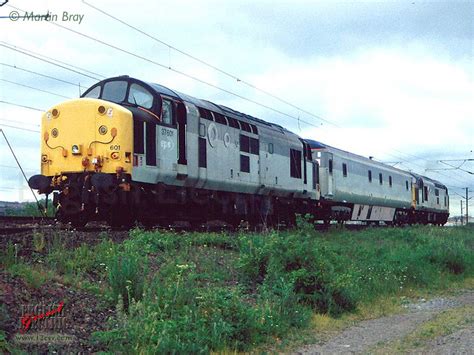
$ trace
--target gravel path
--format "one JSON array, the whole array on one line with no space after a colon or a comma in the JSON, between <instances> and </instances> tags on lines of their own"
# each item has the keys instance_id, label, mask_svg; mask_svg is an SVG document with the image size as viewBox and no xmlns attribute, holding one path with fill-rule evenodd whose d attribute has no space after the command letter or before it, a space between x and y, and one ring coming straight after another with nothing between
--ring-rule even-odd
<instances>
[{"instance_id":1,"label":"gravel path","mask_svg":"<svg viewBox=\"0 0 474 355\"><path fill-rule=\"evenodd\" d=\"M325 343L308 345L295 352L298 354L348 354L361 353L366 351L380 342L385 342L402 338L407 335L423 322L427 321L442 311L451 308L467 305L474 305L474 291L469 291L457 297L449 298L436 298L429 301L421 301L415 304L407 305L408 313L379 318L372 320L363 321L343 331ZM473 349L473 328L462 330L448 336L443 339L438 339L431 344L427 353L457 353L462 354L465 348L465 351Z\"/></svg>"},{"instance_id":2,"label":"gravel path","mask_svg":"<svg viewBox=\"0 0 474 355\"><path fill-rule=\"evenodd\" d=\"M442 337L436 339L430 343L423 349L422 354L472 354L474 351L474 326L470 326L470 327L460 330L452 334Z\"/></svg>"}]
</instances>

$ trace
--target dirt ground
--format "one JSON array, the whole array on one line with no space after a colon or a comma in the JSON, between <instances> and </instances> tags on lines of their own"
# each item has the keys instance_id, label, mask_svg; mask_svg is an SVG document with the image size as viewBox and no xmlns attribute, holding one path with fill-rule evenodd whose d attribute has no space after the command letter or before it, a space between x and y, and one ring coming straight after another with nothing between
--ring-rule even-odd
<instances>
[{"instance_id":1,"label":"dirt ground","mask_svg":"<svg viewBox=\"0 0 474 355\"><path fill-rule=\"evenodd\" d=\"M428 321L444 310L465 306L474 306L474 290L464 292L460 296L448 298L439 298L408 305L406 313L371 320L363 321L341 332L322 344L315 344L307 345L297 350L295 354L348 354L371 353L376 345L402 339L411 333L423 323ZM474 347L474 327L471 322L463 328L449 335L434 339L415 351L416 353L431 354L472 354Z\"/></svg>"}]
</instances>

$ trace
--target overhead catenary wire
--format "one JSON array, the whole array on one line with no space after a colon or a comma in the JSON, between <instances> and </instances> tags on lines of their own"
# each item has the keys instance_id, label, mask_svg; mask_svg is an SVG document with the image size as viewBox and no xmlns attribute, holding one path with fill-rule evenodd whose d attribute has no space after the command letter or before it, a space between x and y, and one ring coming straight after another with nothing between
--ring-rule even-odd
<instances>
[{"instance_id":1,"label":"overhead catenary wire","mask_svg":"<svg viewBox=\"0 0 474 355\"><path fill-rule=\"evenodd\" d=\"M45 110L29 106L13 103L8 101L0 100L0 104L1 103L14 106L28 109L43 112L45 112Z\"/></svg>"},{"instance_id":2,"label":"overhead catenary wire","mask_svg":"<svg viewBox=\"0 0 474 355\"><path fill-rule=\"evenodd\" d=\"M43 54L33 51L30 49L23 48L16 45L12 45L7 42L3 41L0 41L0 43L3 43L13 47L30 53L47 59L58 63L63 64L75 69L82 71L86 73L104 78L106 77L106 76L75 65L57 59L52 57L47 56ZM14 7L10 5L6 6L12 7Z\"/></svg>"},{"instance_id":3,"label":"overhead catenary wire","mask_svg":"<svg viewBox=\"0 0 474 355\"><path fill-rule=\"evenodd\" d=\"M98 81L101 80L101 79L79 71L54 62L53 61L41 58L38 56L28 53L25 51L18 49L14 46L3 44L6 42L2 42L0 45L1 46L20 53L24 54L24 55L32 57L36 59L64 69L75 73Z\"/></svg>"},{"instance_id":4,"label":"overhead catenary wire","mask_svg":"<svg viewBox=\"0 0 474 355\"><path fill-rule=\"evenodd\" d=\"M31 89L36 91L45 93L60 97L67 99L71 99L71 97L66 96L56 93L38 88L27 85L13 81L12 81L5 79L0 78L1 81L15 85Z\"/></svg>"},{"instance_id":5,"label":"overhead catenary wire","mask_svg":"<svg viewBox=\"0 0 474 355\"><path fill-rule=\"evenodd\" d=\"M16 66L17 65L12 65L5 63L0 63L0 65L1 65L32 74L44 77L50 79L77 87L80 83L75 83L65 80L59 78L44 74L34 71L20 67Z\"/></svg>"},{"instance_id":6,"label":"overhead catenary wire","mask_svg":"<svg viewBox=\"0 0 474 355\"><path fill-rule=\"evenodd\" d=\"M212 69L232 79L281 102L306 114L326 123L339 127L339 125L331 121L298 106L276 95L234 75L193 55L186 52L146 32L111 14L91 4L84 0L81 0L84 4L108 17L113 19L151 39L167 47Z\"/></svg>"}]
</instances>

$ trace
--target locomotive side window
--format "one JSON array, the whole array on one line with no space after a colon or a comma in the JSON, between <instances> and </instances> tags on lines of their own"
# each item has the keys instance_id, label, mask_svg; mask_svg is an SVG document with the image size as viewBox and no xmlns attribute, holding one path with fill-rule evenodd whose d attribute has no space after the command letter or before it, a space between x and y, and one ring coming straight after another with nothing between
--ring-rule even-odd
<instances>
[{"instance_id":1,"label":"locomotive side window","mask_svg":"<svg viewBox=\"0 0 474 355\"><path fill-rule=\"evenodd\" d=\"M90 98L99 98L100 96L101 87L99 86L97 86L94 88L85 95L85 97Z\"/></svg>"},{"instance_id":2,"label":"locomotive side window","mask_svg":"<svg viewBox=\"0 0 474 355\"><path fill-rule=\"evenodd\" d=\"M198 110L201 118L207 119L213 121L213 117L210 111L206 109L199 107L198 106Z\"/></svg>"},{"instance_id":3,"label":"locomotive side window","mask_svg":"<svg viewBox=\"0 0 474 355\"><path fill-rule=\"evenodd\" d=\"M200 137L198 143L198 166L203 168L207 168L207 142L205 138Z\"/></svg>"},{"instance_id":4,"label":"locomotive side window","mask_svg":"<svg viewBox=\"0 0 474 355\"><path fill-rule=\"evenodd\" d=\"M173 124L173 118L172 120L173 112L172 108L173 109L171 101L167 100L163 100L162 113L162 123L169 124L169 125Z\"/></svg>"},{"instance_id":5,"label":"locomotive side window","mask_svg":"<svg viewBox=\"0 0 474 355\"><path fill-rule=\"evenodd\" d=\"M427 201L428 201L428 187L426 186L424 186L423 190L424 200Z\"/></svg>"},{"instance_id":6,"label":"locomotive side window","mask_svg":"<svg viewBox=\"0 0 474 355\"><path fill-rule=\"evenodd\" d=\"M259 140L251 137L246 136L241 134L240 137L240 151L257 155L259 154Z\"/></svg>"},{"instance_id":7,"label":"locomotive side window","mask_svg":"<svg viewBox=\"0 0 474 355\"><path fill-rule=\"evenodd\" d=\"M381 186L383 183L383 177L382 173L379 173L379 182Z\"/></svg>"},{"instance_id":8,"label":"locomotive side window","mask_svg":"<svg viewBox=\"0 0 474 355\"><path fill-rule=\"evenodd\" d=\"M241 134L240 137L240 151L249 153L250 151L250 137L246 136Z\"/></svg>"},{"instance_id":9,"label":"locomotive side window","mask_svg":"<svg viewBox=\"0 0 474 355\"><path fill-rule=\"evenodd\" d=\"M114 102L119 103L124 102L128 83L125 81L111 81L105 83L104 86L102 94L102 99Z\"/></svg>"},{"instance_id":10,"label":"locomotive side window","mask_svg":"<svg viewBox=\"0 0 474 355\"><path fill-rule=\"evenodd\" d=\"M271 154L275 153L274 152L274 148L273 143L268 143L268 152Z\"/></svg>"},{"instance_id":11,"label":"locomotive side window","mask_svg":"<svg viewBox=\"0 0 474 355\"><path fill-rule=\"evenodd\" d=\"M240 129L239 121L231 117L226 116L227 120L228 120L229 126L235 128Z\"/></svg>"},{"instance_id":12,"label":"locomotive side window","mask_svg":"<svg viewBox=\"0 0 474 355\"><path fill-rule=\"evenodd\" d=\"M134 153L137 154L144 154L144 123L140 121L135 120L133 124L134 134Z\"/></svg>"},{"instance_id":13,"label":"locomotive side window","mask_svg":"<svg viewBox=\"0 0 474 355\"><path fill-rule=\"evenodd\" d=\"M435 189L435 194L437 201L438 206L440 204L439 201L439 190L437 189Z\"/></svg>"},{"instance_id":14,"label":"locomotive side window","mask_svg":"<svg viewBox=\"0 0 474 355\"><path fill-rule=\"evenodd\" d=\"M333 170L333 160L331 159L329 159L328 164L328 169L330 174L332 174Z\"/></svg>"},{"instance_id":15,"label":"locomotive side window","mask_svg":"<svg viewBox=\"0 0 474 355\"><path fill-rule=\"evenodd\" d=\"M251 128L249 124L246 122L240 121L240 123L241 129L247 132L251 132Z\"/></svg>"},{"instance_id":16,"label":"locomotive side window","mask_svg":"<svg viewBox=\"0 0 474 355\"><path fill-rule=\"evenodd\" d=\"M372 180L372 171L370 170L368 170L368 180L371 184Z\"/></svg>"},{"instance_id":17,"label":"locomotive side window","mask_svg":"<svg viewBox=\"0 0 474 355\"><path fill-rule=\"evenodd\" d=\"M406 189L408 192L409 188L409 184L407 180L406 182Z\"/></svg>"},{"instance_id":18,"label":"locomotive side window","mask_svg":"<svg viewBox=\"0 0 474 355\"><path fill-rule=\"evenodd\" d=\"M250 173L250 159L249 157L244 155L240 155L240 171L243 172Z\"/></svg>"},{"instance_id":19,"label":"locomotive side window","mask_svg":"<svg viewBox=\"0 0 474 355\"><path fill-rule=\"evenodd\" d=\"M252 133L257 134L258 134L258 130L256 126L252 124L250 124L252 132Z\"/></svg>"},{"instance_id":20,"label":"locomotive side window","mask_svg":"<svg viewBox=\"0 0 474 355\"><path fill-rule=\"evenodd\" d=\"M343 177L347 177L347 164L345 163L342 164Z\"/></svg>"},{"instance_id":21,"label":"locomotive side window","mask_svg":"<svg viewBox=\"0 0 474 355\"><path fill-rule=\"evenodd\" d=\"M213 112L213 116L214 116L216 122L224 125L227 125L227 121L225 117L224 115L223 117L223 115L219 113Z\"/></svg>"},{"instance_id":22,"label":"locomotive side window","mask_svg":"<svg viewBox=\"0 0 474 355\"><path fill-rule=\"evenodd\" d=\"M392 176L389 176L389 186L392 187Z\"/></svg>"},{"instance_id":23,"label":"locomotive side window","mask_svg":"<svg viewBox=\"0 0 474 355\"><path fill-rule=\"evenodd\" d=\"M302 176L301 165L301 160L302 156L301 151L292 149L290 149L290 176L295 178L299 178L299 180Z\"/></svg>"},{"instance_id":24,"label":"locomotive side window","mask_svg":"<svg viewBox=\"0 0 474 355\"><path fill-rule=\"evenodd\" d=\"M137 84L133 83L130 87L128 98L128 102L149 109L153 106L153 95L147 90L141 86Z\"/></svg>"},{"instance_id":25,"label":"locomotive side window","mask_svg":"<svg viewBox=\"0 0 474 355\"><path fill-rule=\"evenodd\" d=\"M259 140L254 138L250 138L250 153L252 154L259 155Z\"/></svg>"}]
</instances>

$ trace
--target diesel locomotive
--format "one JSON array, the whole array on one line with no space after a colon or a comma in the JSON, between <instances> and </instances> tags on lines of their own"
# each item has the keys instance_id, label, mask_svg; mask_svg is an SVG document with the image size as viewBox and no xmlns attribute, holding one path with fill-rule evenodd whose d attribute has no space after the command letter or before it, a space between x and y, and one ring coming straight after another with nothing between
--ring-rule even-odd
<instances>
[{"instance_id":1,"label":"diesel locomotive","mask_svg":"<svg viewBox=\"0 0 474 355\"><path fill-rule=\"evenodd\" d=\"M28 179L31 187L46 195L53 193L53 203L59 220L81 226L92 220L106 220L113 226L129 226L138 221L144 224L168 224L178 220L198 225L211 220L220 220L236 226L243 220L253 224L294 224L296 214L310 214L323 222L354 220L370 222L444 224L448 218L449 198L447 188L438 182L407 172L310 140L304 139L280 126L211 102L194 98L157 84L126 76L104 79L90 88L80 98L63 102L51 108L42 117L41 140L41 173Z\"/></svg>"}]
</instances>

